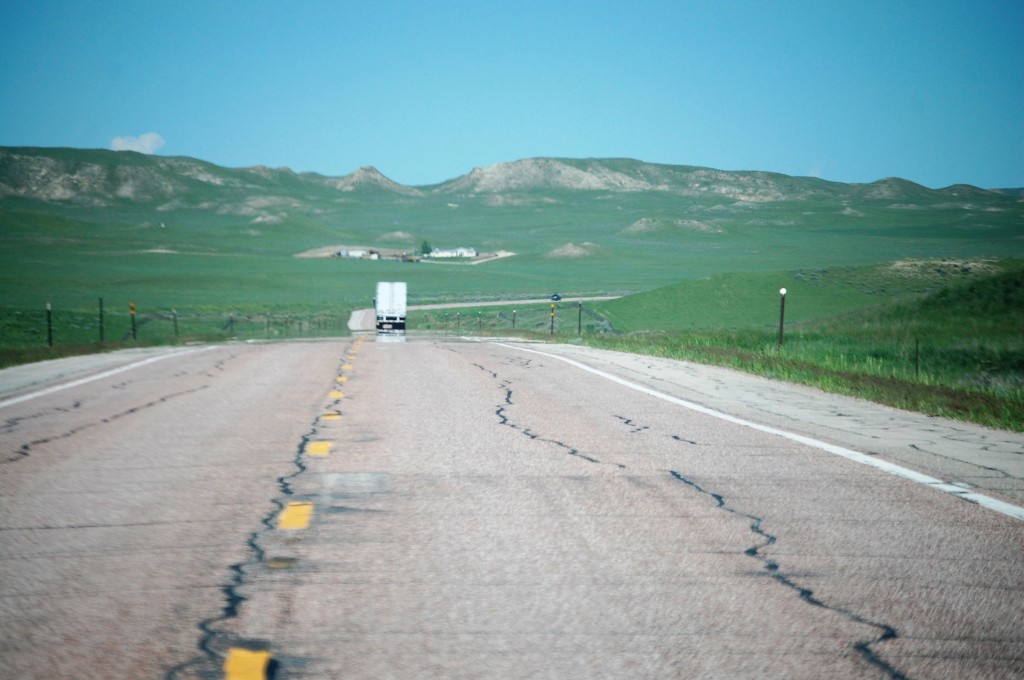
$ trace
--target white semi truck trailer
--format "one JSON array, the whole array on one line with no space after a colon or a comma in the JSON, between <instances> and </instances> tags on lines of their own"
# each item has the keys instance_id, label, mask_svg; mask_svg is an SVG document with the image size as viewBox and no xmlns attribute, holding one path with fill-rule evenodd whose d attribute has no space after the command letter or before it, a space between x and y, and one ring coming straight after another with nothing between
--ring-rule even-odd
<instances>
[{"instance_id":1,"label":"white semi truck trailer","mask_svg":"<svg viewBox=\"0 0 1024 680\"><path fill-rule=\"evenodd\" d=\"M376 329L378 334L404 334L406 329L407 301L407 287L406 282L377 282L375 303L376 315Z\"/></svg>"}]
</instances>

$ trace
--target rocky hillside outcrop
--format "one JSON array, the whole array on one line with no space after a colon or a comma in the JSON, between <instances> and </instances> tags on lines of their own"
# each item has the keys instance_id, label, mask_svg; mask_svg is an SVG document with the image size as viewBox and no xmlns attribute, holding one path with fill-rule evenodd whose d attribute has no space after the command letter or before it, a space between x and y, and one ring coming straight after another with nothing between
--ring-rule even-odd
<instances>
[{"instance_id":1,"label":"rocky hillside outcrop","mask_svg":"<svg viewBox=\"0 0 1024 680\"><path fill-rule=\"evenodd\" d=\"M572 159L532 158L473 169L470 173L437 186L435 192L466 195L505 194L544 191L663 192L682 196L704 198L721 198L752 203L819 198L846 199L918 199L935 191L905 180L889 178L868 184L844 184L808 177L793 177L776 173L753 171L725 171L702 167L655 164L629 159Z\"/></svg>"},{"instance_id":2,"label":"rocky hillside outcrop","mask_svg":"<svg viewBox=\"0 0 1024 680\"><path fill-rule=\"evenodd\" d=\"M322 177L321 182L325 185L344 192L375 191L390 192L407 195L422 195L422 192L415 188L402 185L385 176L374 167L370 166L365 166L353 173L339 178Z\"/></svg>"},{"instance_id":3,"label":"rocky hillside outcrop","mask_svg":"<svg viewBox=\"0 0 1024 680\"><path fill-rule=\"evenodd\" d=\"M444 199L480 197L485 205L498 206L548 202L567 192L652 192L687 197L752 204L817 199L845 203L860 201L886 201L902 208L939 200L975 203L1008 198L1013 190L997 192L959 185L936 191L895 177L867 184L844 184L813 178L752 171L726 171L690 166L655 164L629 159L578 159L532 158L477 168L465 175L434 186L417 188L398 184L369 165L343 177L328 177L314 173L296 173L287 168L256 167L229 169L192 158L155 156L123 151L0 147L0 198L17 197L84 206L98 206L125 203L155 203L166 209L189 207L203 209L216 205L219 211L232 212L237 205L250 210L254 203L300 208L312 201L336 201L359 195L412 198L438 196Z\"/></svg>"},{"instance_id":4,"label":"rocky hillside outcrop","mask_svg":"<svg viewBox=\"0 0 1024 680\"><path fill-rule=\"evenodd\" d=\"M235 203L272 200L277 203L298 204L310 191L331 190L343 192L389 192L406 195L420 195L419 190L392 181L370 166L343 177L327 177L313 173L298 174L287 168L270 168L263 166L235 169L224 168L192 158L155 156L123 151L25 148L0 148L0 198L7 196L84 205L100 206L118 203L157 203L174 207L199 206L211 202Z\"/></svg>"}]
</instances>

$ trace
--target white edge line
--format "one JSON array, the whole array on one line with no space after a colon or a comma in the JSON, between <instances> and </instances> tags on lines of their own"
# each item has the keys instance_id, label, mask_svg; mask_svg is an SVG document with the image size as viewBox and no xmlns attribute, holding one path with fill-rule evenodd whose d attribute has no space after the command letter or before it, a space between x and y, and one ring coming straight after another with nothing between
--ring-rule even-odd
<instances>
[{"instance_id":1,"label":"white edge line","mask_svg":"<svg viewBox=\"0 0 1024 680\"><path fill-rule=\"evenodd\" d=\"M788 439L850 460L952 495L969 502L974 503L1015 519L1024 520L1024 508L981 494L898 465L863 453L794 433L746 420L640 385L566 357L498 342L492 343L513 350L533 353L559 360L629 388L677 405L735 424Z\"/></svg>"},{"instance_id":2,"label":"white edge line","mask_svg":"<svg viewBox=\"0 0 1024 680\"><path fill-rule=\"evenodd\" d=\"M0 408L2 408L67 389L115 375L136 368L172 357L176 357L195 352L212 349L216 346L206 346L208 347L181 350L152 357L100 373L57 385L0 402Z\"/></svg>"}]
</instances>

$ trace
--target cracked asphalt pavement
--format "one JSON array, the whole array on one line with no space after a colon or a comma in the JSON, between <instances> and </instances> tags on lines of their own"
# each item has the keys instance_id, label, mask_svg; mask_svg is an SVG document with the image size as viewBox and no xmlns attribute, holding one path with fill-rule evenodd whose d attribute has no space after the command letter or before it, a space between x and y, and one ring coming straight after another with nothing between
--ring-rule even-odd
<instances>
[{"instance_id":1,"label":"cracked asphalt pavement","mask_svg":"<svg viewBox=\"0 0 1024 680\"><path fill-rule=\"evenodd\" d=\"M1012 508L1021 505L1024 437L940 421L706 367L574 347L414 338L405 343L363 336L335 341L228 345L82 367L71 362L45 373L0 371L0 676L16 678L665 678L1024 678L1024 521L973 502L955 489L971 487ZM830 452L815 441L844 446L943 480L930 486Z\"/></svg>"}]
</instances>

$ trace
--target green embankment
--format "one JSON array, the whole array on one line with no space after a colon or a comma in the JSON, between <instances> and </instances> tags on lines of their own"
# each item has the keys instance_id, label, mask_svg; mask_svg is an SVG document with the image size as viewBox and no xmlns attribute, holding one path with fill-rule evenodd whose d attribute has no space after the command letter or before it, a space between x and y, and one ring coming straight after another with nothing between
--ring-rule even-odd
<instances>
[{"instance_id":1,"label":"green embankment","mask_svg":"<svg viewBox=\"0 0 1024 680\"><path fill-rule=\"evenodd\" d=\"M573 299L557 302L554 330L551 334L550 303L413 312L413 327L448 333L513 334L722 365L921 412L967 420L999 428L1024 431L1024 260L971 259L907 260L865 267L801 270L792 272L725 274L677 284L607 302L586 302L582 310ZM787 288L783 342L779 347L780 287Z\"/></svg>"},{"instance_id":2,"label":"green embankment","mask_svg":"<svg viewBox=\"0 0 1024 680\"><path fill-rule=\"evenodd\" d=\"M780 347L778 333L780 312L779 295L775 290L774 320L760 313L757 324L738 324L742 316L731 308L716 315L715 308L751 300L735 294L737 282L750 278L728 276L719 296L705 286L681 286L651 294L652 308L671 310L665 298L684 299L696 289L707 296L704 306L679 311L677 318L694 320L694 330L680 331L681 321L670 321L668 331L587 337L585 342L603 347L717 364L931 414L962 419L1000 428L1024 431L1024 263L1017 261L980 263L918 263L916 275L909 277L906 262L892 279L893 265L824 273L809 286L807 272L769 278L787 285L786 323ZM637 321L639 304L616 318L615 311L631 302L627 299L611 304L613 318ZM877 304L880 287L885 287L892 302ZM938 280L960 279L935 289ZM759 295L755 301L766 307L770 301ZM760 290L770 282L761 279Z\"/></svg>"}]
</instances>

